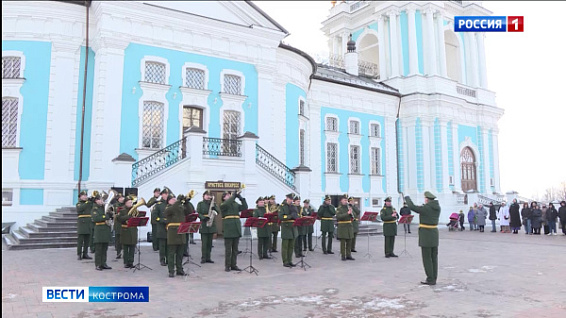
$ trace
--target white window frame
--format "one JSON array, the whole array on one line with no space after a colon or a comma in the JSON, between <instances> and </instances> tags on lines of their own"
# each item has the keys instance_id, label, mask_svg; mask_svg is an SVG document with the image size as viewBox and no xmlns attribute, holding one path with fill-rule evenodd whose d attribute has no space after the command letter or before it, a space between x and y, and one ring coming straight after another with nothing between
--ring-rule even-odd
<instances>
[{"instance_id":1,"label":"white window frame","mask_svg":"<svg viewBox=\"0 0 566 318\"><path fill-rule=\"evenodd\" d=\"M298 101L298 114L304 117L307 117L307 104L305 98L301 96L299 96ZM301 102L303 102L303 113L301 113Z\"/></svg>"},{"instance_id":2,"label":"white window frame","mask_svg":"<svg viewBox=\"0 0 566 318\"><path fill-rule=\"evenodd\" d=\"M181 82L183 86L183 87L190 88L187 86L186 79L186 73L188 68L198 69L204 71L204 90L208 90L209 75L209 71L206 65L197 63L194 63L188 62L183 65L181 77ZM189 89L193 89L195 88L191 88Z\"/></svg>"},{"instance_id":3,"label":"white window frame","mask_svg":"<svg viewBox=\"0 0 566 318\"><path fill-rule=\"evenodd\" d=\"M383 174L382 164L383 164L381 147L371 146L370 147L370 159L369 157L370 163L370 175L377 176L382 176ZM378 149L379 159L379 163L378 170L379 170L377 174L373 172L373 167L374 163L372 157L373 153L373 149Z\"/></svg>"},{"instance_id":4,"label":"white window frame","mask_svg":"<svg viewBox=\"0 0 566 318\"><path fill-rule=\"evenodd\" d=\"M220 90L221 94L232 95L225 92L224 87L224 79L225 75L228 75L239 76L241 80L241 90L239 95L241 96L245 95L245 77L243 73L239 71L230 69L224 69L221 71L220 78Z\"/></svg>"},{"instance_id":5,"label":"white window frame","mask_svg":"<svg viewBox=\"0 0 566 318\"><path fill-rule=\"evenodd\" d=\"M2 51L2 57L19 57L20 59L20 72L19 79L20 79L24 78L26 61L24 53L20 51L6 50L8 51ZM11 78L7 79L2 79L3 81L10 80L18 80L15 78Z\"/></svg>"},{"instance_id":6,"label":"white window frame","mask_svg":"<svg viewBox=\"0 0 566 318\"><path fill-rule=\"evenodd\" d=\"M11 199L9 202L8 200L4 201L4 197L2 197L2 206L13 206L14 198L14 189L12 188L2 188L2 192L9 192L11 195Z\"/></svg>"},{"instance_id":7,"label":"white window frame","mask_svg":"<svg viewBox=\"0 0 566 318\"><path fill-rule=\"evenodd\" d=\"M338 142L337 142L330 141L325 143L326 159L326 173L339 173L340 169L339 164L339 153L340 151ZM329 169L330 165L328 164L329 160L329 156L328 145L330 144L335 144L336 146L336 155L335 162L336 160L335 169L336 167L335 171L330 171Z\"/></svg>"},{"instance_id":8,"label":"white window frame","mask_svg":"<svg viewBox=\"0 0 566 318\"><path fill-rule=\"evenodd\" d=\"M300 129L299 132L299 165L306 165L306 130L304 129ZM302 139L301 137L301 133L303 134ZM302 161L301 159L302 156Z\"/></svg>"},{"instance_id":9,"label":"white window frame","mask_svg":"<svg viewBox=\"0 0 566 318\"><path fill-rule=\"evenodd\" d=\"M339 133L339 128L340 124L338 116L334 115L327 115L325 116L324 125L325 125L324 129L326 132L330 132ZM328 119L331 118L332 118L336 120L336 130L332 130L328 129Z\"/></svg>"},{"instance_id":10,"label":"white window frame","mask_svg":"<svg viewBox=\"0 0 566 318\"><path fill-rule=\"evenodd\" d=\"M170 71L170 65L168 60L162 57L156 56L145 56L141 59L140 64L141 75L140 82L144 82L159 85L169 85ZM145 68L146 62L150 62L161 63L165 65L166 69L165 83L160 83L146 82L145 79Z\"/></svg>"},{"instance_id":11,"label":"white window frame","mask_svg":"<svg viewBox=\"0 0 566 318\"><path fill-rule=\"evenodd\" d=\"M381 125L379 122L374 121L370 121L369 126L369 137L374 138L382 138ZM379 135L377 136L372 135L373 130L372 129L372 125L377 125L378 129L378 131Z\"/></svg>"},{"instance_id":12,"label":"white window frame","mask_svg":"<svg viewBox=\"0 0 566 318\"><path fill-rule=\"evenodd\" d=\"M239 110L228 109L224 109L220 114L222 118L221 134L220 138L224 139L224 117L225 112L237 112L239 113L240 121L236 138L234 139L236 139L242 135L244 127L243 126L243 112Z\"/></svg>"},{"instance_id":13,"label":"white window frame","mask_svg":"<svg viewBox=\"0 0 566 318\"><path fill-rule=\"evenodd\" d=\"M349 170L349 174L357 175L362 174L362 159L361 154L362 150L360 145L356 144L350 144L349 147L348 152ZM358 152L358 171L353 173L352 169L353 165L352 164L352 153L353 147L356 147Z\"/></svg>"},{"instance_id":14,"label":"white window frame","mask_svg":"<svg viewBox=\"0 0 566 318\"><path fill-rule=\"evenodd\" d=\"M20 144L21 119L22 114L23 110L22 103L22 97L12 96L5 96L3 93L2 99L7 98L15 99L18 103L17 108L17 116L16 121L17 119L16 128L16 138L15 145L12 147L5 147L7 148L2 147L2 149L10 149L19 148Z\"/></svg>"},{"instance_id":15,"label":"white window frame","mask_svg":"<svg viewBox=\"0 0 566 318\"><path fill-rule=\"evenodd\" d=\"M349 120L348 131L349 134L360 135L361 135L361 124L359 120L355 119L351 120ZM352 124L355 123L357 124L357 132L352 132Z\"/></svg>"},{"instance_id":16,"label":"white window frame","mask_svg":"<svg viewBox=\"0 0 566 318\"><path fill-rule=\"evenodd\" d=\"M154 99L141 100L141 107L139 119L139 149L151 150L152 151L157 151L167 146L167 134L166 136L167 130L167 112L168 104L158 100ZM144 102L155 102L163 104L164 109L163 110L163 123L162 140L162 144L160 148L151 148L143 146L143 110Z\"/></svg>"}]
</instances>

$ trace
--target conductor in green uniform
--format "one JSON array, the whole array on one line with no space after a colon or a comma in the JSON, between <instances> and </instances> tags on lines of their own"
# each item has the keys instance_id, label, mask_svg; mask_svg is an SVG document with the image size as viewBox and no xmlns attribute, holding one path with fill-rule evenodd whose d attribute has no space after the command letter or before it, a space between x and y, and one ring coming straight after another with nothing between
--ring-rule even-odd
<instances>
[{"instance_id":1,"label":"conductor in green uniform","mask_svg":"<svg viewBox=\"0 0 566 318\"><path fill-rule=\"evenodd\" d=\"M263 228L259 227L257 229L258 243L257 248L257 252L260 260L264 259L272 259L268 254L269 240L270 232L270 228L266 224ZM253 213L253 217L262 218L266 212L265 203L269 198L265 198L259 197L256 201L256 208Z\"/></svg>"},{"instance_id":2,"label":"conductor in green uniform","mask_svg":"<svg viewBox=\"0 0 566 318\"><path fill-rule=\"evenodd\" d=\"M351 255L351 245L354 235L352 221L354 217L351 207L348 204L348 197L345 193L345 195L341 197L340 204L336 212L336 218L338 222L337 228L337 232L340 243L340 249L341 257L342 261L351 260L355 260Z\"/></svg>"},{"instance_id":3,"label":"conductor in green uniform","mask_svg":"<svg viewBox=\"0 0 566 318\"><path fill-rule=\"evenodd\" d=\"M168 249L167 251L167 234L165 212L167 205L168 207L167 201L169 193L168 189L164 189L160 192L161 200L157 201L151 215L152 219L155 223L155 239L158 243L160 266L167 266Z\"/></svg>"},{"instance_id":4,"label":"conductor in green uniform","mask_svg":"<svg viewBox=\"0 0 566 318\"><path fill-rule=\"evenodd\" d=\"M334 222L333 218L336 214L335 207L331 203L331 197L327 195L324 200L323 205L319 207L317 217L321 220L322 244L323 254L334 254L332 251L332 240L334 236ZM327 242L327 235L328 237L328 245Z\"/></svg>"},{"instance_id":5,"label":"conductor in green uniform","mask_svg":"<svg viewBox=\"0 0 566 318\"><path fill-rule=\"evenodd\" d=\"M223 202L220 207L223 223L223 232L225 248L225 271L229 272L230 270L241 271L237 264L238 246L240 237L242 236L239 212L247 209L248 207L246 200L237 191L232 193L226 192L223 193ZM239 204L235 201L236 197L240 200L241 204Z\"/></svg>"},{"instance_id":6,"label":"conductor in green uniform","mask_svg":"<svg viewBox=\"0 0 566 318\"><path fill-rule=\"evenodd\" d=\"M132 268L135 266L133 265L134 259L135 247L138 238L137 227L128 227L127 222L132 216L128 213L132 207L133 203L131 196L127 196L124 200L125 207L121 209L119 214L117 218L119 223L121 224L121 232L120 239L123 246L124 255L123 259L125 268Z\"/></svg>"},{"instance_id":7,"label":"conductor in green uniform","mask_svg":"<svg viewBox=\"0 0 566 318\"><path fill-rule=\"evenodd\" d=\"M113 269L107 265L107 252L111 237L111 226L105 222L110 219L105 213L102 199L99 195L94 198L95 203L91 211L91 215L94 228L95 238L94 236L95 252L95 268L100 271L104 269Z\"/></svg>"},{"instance_id":8,"label":"conductor in green uniform","mask_svg":"<svg viewBox=\"0 0 566 318\"><path fill-rule=\"evenodd\" d=\"M214 205L210 191L206 190L203 194L203 200L197 204L196 212L197 212L201 221L201 225L199 231L201 235L201 240L202 244L201 249L202 256L201 257L201 263L215 263L211 259L211 253L213 237L217 230L216 224L213 216L209 215L209 210L212 214L212 211L219 212ZM208 226L207 223L212 217L213 219L211 226Z\"/></svg>"},{"instance_id":9,"label":"conductor in green uniform","mask_svg":"<svg viewBox=\"0 0 566 318\"><path fill-rule=\"evenodd\" d=\"M356 249L356 244L357 236L359 232L359 225L360 211L358 207L354 204L355 202L353 197L349 197L348 199L348 203L351 208L353 217L352 222L352 223L354 234L351 245L351 252L357 252Z\"/></svg>"},{"instance_id":10,"label":"conductor in green uniform","mask_svg":"<svg viewBox=\"0 0 566 318\"><path fill-rule=\"evenodd\" d=\"M292 263L292 257L295 244L295 240L298 235L298 230L293 224L296 219L299 218L297 206L293 205L294 194L291 193L286 195L286 199L282 203L279 208L278 217L281 222L282 253L283 266L288 267L292 267L297 266Z\"/></svg>"},{"instance_id":11,"label":"conductor in green uniform","mask_svg":"<svg viewBox=\"0 0 566 318\"><path fill-rule=\"evenodd\" d=\"M78 260L87 259L93 259L88 254L88 247L90 239L91 231L91 211L93 204L92 200L87 199L87 191L81 191L79 195L79 201L76 205L77 212L78 216L77 225L77 232L78 236L77 241L77 250Z\"/></svg>"},{"instance_id":12,"label":"conductor in green uniform","mask_svg":"<svg viewBox=\"0 0 566 318\"><path fill-rule=\"evenodd\" d=\"M431 192L427 191L424 193L425 199L425 204L421 206L415 206L410 197L405 195L405 200L410 209L420 214L419 231L419 245L421 248L423 264L425 271L427 277L425 281L421 281L421 284L432 285L436 285L438 270L438 256L439 234L437 227L441 210L439 203L435 196Z\"/></svg>"},{"instance_id":13,"label":"conductor in green uniform","mask_svg":"<svg viewBox=\"0 0 566 318\"><path fill-rule=\"evenodd\" d=\"M383 222L383 233L385 240L385 258L398 257L394 252L395 236L397 235L397 223L398 215L395 209L391 204L391 197L387 197L385 200L385 205L380 212L380 217Z\"/></svg>"},{"instance_id":14,"label":"conductor in green uniform","mask_svg":"<svg viewBox=\"0 0 566 318\"><path fill-rule=\"evenodd\" d=\"M147 201L146 206L152 211L151 214L151 230L152 246L154 251L157 251L159 247L158 243L159 243L156 237L157 226L156 225L154 215L155 208L151 209L152 206L156 204L160 194L160 189L155 187L154 192L154 196Z\"/></svg>"},{"instance_id":15,"label":"conductor in green uniform","mask_svg":"<svg viewBox=\"0 0 566 318\"><path fill-rule=\"evenodd\" d=\"M177 233L181 223L185 221L185 217L188 211L182 206L182 200L177 200L173 194L169 194L167 199L168 205L165 210L166 225L167 231L167 245L168 255L167 260L169 277L175 277L175 267L176 269L176 275L185 275L182 264L183 255L187 241L187 235Z\"/></svg>"}]
</instances>

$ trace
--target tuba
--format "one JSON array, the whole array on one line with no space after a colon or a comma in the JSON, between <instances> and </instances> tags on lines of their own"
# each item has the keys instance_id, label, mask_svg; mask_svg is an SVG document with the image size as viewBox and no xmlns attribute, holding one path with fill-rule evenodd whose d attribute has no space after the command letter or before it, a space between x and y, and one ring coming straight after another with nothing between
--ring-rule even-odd
<instances>
[{"instance_id":1,"label":"tuba","mask_svg":"<svg viewBox=\"0 0 566 318\"><path fill-rule=\"evenodd\" d=\"M111 204L112 200L116 197L118 193L115 190L111 189L109 194L106 195L105 203L105 207L104 209L105 213L112 215L113 218L115 212L113 207ZM107 225L112 227L112 223L110 219L106 220Z\"/></svg>"},{"instance_id":2,"label":"tuba","mask_svg":"<svg viewBox=\"0 0 566 318\"><path fill-rule=\"evenodd\" d=\"M211 227L213 224L214 220L218 213L211 209L214 207L215 203L215 198L216 197L212 196L211 201L209 208L208 215L209 219L206 224L207 227Z\"/></svg>"},{"instance_id":3,"label":"tuba","mask_svg":"<svg viewBox=\"0 0 566 318\"><path fill-rule=\"evenodd\" d=\"M129 209L128 215L132 217L138 217L139 213L138 208L141 206L146 204L145 200L142 198L140 198L132 208Z\"/></svg>"}]
</instances>

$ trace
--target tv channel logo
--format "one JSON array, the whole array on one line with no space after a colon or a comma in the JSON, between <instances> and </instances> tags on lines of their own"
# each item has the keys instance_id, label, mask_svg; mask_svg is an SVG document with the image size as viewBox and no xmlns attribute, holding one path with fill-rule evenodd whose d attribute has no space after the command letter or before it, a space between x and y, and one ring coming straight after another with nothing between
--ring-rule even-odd
<instances>
[{"instance_id":1,"label":"tv channel logo","mask_svg":"<svg viewBox=\"0 0 566 318\"><path fill-rule=\"evenodd\" d=\"M125 286L92 286L88 287L42 287L42 301L45 302L149 302L149 287L145 286L141 287Z\"/></svg>"},{"instance_id":2,"label":"tv channel logo","mask_svg":"<svg viewBox=\"0 0 566 318\"><path fill-rule=\"evenodd\" d=\"M454 31L457 32L524 32L524 16L454 16Z\"/></svg>"}]
</instances>

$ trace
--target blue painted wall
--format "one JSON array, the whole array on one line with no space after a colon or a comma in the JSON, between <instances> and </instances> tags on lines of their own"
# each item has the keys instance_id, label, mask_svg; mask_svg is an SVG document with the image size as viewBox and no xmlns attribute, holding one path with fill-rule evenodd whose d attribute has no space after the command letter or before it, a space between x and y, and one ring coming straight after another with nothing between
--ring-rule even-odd
<instances>
[{"instance_id":1,"label":"blue painted wall","mask_svg":"<svg viewBox=\"0 0 566 318\"><path fill-rule=\"evenodd\" d=\"M299 112L299 97L303 97L306 102L306 92L297 86L292 84L286 84L286 130L285 134L286 142L286 165L291 168L297 167L299 163L299 120L298 116Z\"/></svg>"},{"instance_id":2,"label":"blue painted wall","mask_svg":"<svg viewBox=\"0 0 566 318\"><path fill-rule=\"evenodd\" d=\"M245 80L244 95L248 96L243 104L244 120L243 132L248 131L257 134L258 120L258 85L257 72L254 65L225 59L150 46L132 43L125 49L124 66L124 75L122 105L122 116L120 136L120 153L125 152L137 159L137 153L133 150L139 147L139 104L142 93L139 83L141 79L141 61L144 56L157 56L167 60L170 68L170 76L167 84L172 86L166 94L168 104L168 116L165 146L178 140L181 133L181 121L179 117L179 106L182 96L179 86L183 86L182 79L183 65L187 62L203 64L208 68L209 74L208 89L212 91L208 98L208 103L205 116L210 118L209 126L204 128L210 137L221 137L220 116L220 110L222 103L220 96L220 76L223 69L235 70L243 73ZM134 86L136 89L135 94L131 93Z\"/></svg>"},{"instance_id":3,"label":"blue painted wall","mask_svg":"<svg viewBox=\"0 0 566 318\"><path fill-rule=\"evenodd\" d=\"M419 72L420 74L424 74L424 66L423 43L423 27L422 14L420 10L416 10L415 17L416 32L417 40L417 46L418 66Z\"/></svg>"},{"instance_id":4,"label":"blue painted wall","mask_svg":"<svg viewBox=\"0 0 566 318\"><path fill-rule=\"evenodd\" d=\"M19 147L23 148L19 157L19 175L21 179L28 180L44 180L47 117L49 89L51 54L51 42L31 41L2 41L2 51L21 51L25 56L25 69L23 74L25 81L20 90L23 99L20 134L19 139Z\"/></svg>"},{"instance_id":5,"label":"blue painted wall","mask_svg":"<svg viewBox=\"0 0 566 318\"><path fill-rule=\"evenodd\" d=\"M458 144L460 144L467 138L465 137L469 137L472 143L477 146L478 145L477 138L477 131L476 127L469 126L463 125L458 125Z\"/></svg>"},{"instance_id":6,"label":"blue painted wall","mask_svg":"<svg viewBox=\"0 0 566 318\"><path fill-rule=\"evenodd\" d=\"M20 205L43 205L43 200L44 190L42 189L20 188Z\"/></svg>"},{"instance_id":7,"label":"blue painted wall","mask_svg":"<svg viewBox=\"0 0 566 318\"><path fill-rule=\"evenodd\" d=\"M490 178L494 180L494 185L495 183L494 164L494 158L493 133L491 129L490 129L488 133L488 138L489 146L488 151L489 149L489 157L490 163L489 161L490 173ZM495 190L495 186L490 185L493 192Z\"/></svg>"},{"instance_id":8,"label":"blue painted wall","mask_svg":"<svg viewBox=\"0 0 566 318\"><path fill-rule=\"evenodd\" d=\"M399 189L404 192L404 159L406 155L403 150L403 134L401 122L401 119L398 119L396 124L397 126L398 150L397 148L398 154L398 159L399 179L398 181L399 185Z\"/></svg>"},{"instance_id":9,"label":"blue painted wall","mask_svg":"<svg viewBox=\"0 0 566 318\"><path fill-rule=\"evenodd\" d=\"M382 140L380 145L381 151L381 163L383 179L382 186L386 192L386 173L387 169L384 155L387 150L385 146L384 119L382 116L374 115L327 107L321 107L321 136L321 153L322 191L325 191L327 166L326 165L326 138L324 129L326 126L325 118L327 114L332 114L338 117L340 134L338 138L339 165L340 181L340 188L342 192L348 192L349 188L349 173L350 169L349 158L349 149L348 124L349 118L357 118L360 122L361 144L361 159L362 189L365 193L370 191L370 181L369 176L371 172L370 163L371 158L370 156L369 129L370 121L377 121L380 125Z\"/></svg>"},{"instance_id":10,"label":"blue painted wall","mask_svg":"<svg viewBox=\"0 0 566 318\"><path fill-rule=\"evenodd\" d=\"M92 108L93 86L94 74L95 56L94 52L89 47L89 54L87 76L87 85L85 105L85 118L84 127L83 150L83 155L82 180L87 181L89 177L90 167L91 126L92 124ZM77 100L76 130L75 139L74 177L76 181L79 179L80 165L80 147L81 127L82 113L83 91L84 77L85 47L81 47L79 70L79 78Z\"/></svg>"},{"instance_id":11,"label":"blue painted wall","mask_svg":"<svg viewBox=\"0 0 566 318\"><path fill-rule=\"evenodd\" d=\"M482 136L482 129L479 125L477 128L477 134L479 157L480 155L479 162L479 174L478 172L479 180L479 191L481 192L485 192L485 174L486 164L484 161L484 144ZM478 160L478 158L475 159Z\"/></svg>"},{"instance_id":12,"label":"blue painted wall","mask_svg":"<svg viewBox=\"0 0 566 318\"><path fill-rule=\"evenodd\" d=\"M440 124L438 118L435 118L434 127L434 141L435 157L436 179L436 187L438 192L442 191L443 168L442 161L442 155L441 151L442 147L441 140L441 129Z\"/></svg>"},{"instance_id":13,"label":"blue painted wall","mask_svg":"<svg viewBox=\"0 0 566 318\"><path fill-rule=\"evenodd\" d=\"M369 29L376 31L378 30L378 26L377 22L375 22L370 24L365 27L361 28L358 29L353 32L352 33L352 37L353 41L357 41L359 37L363 32L367 26L368 30Z\"/></svg>"},{"instance_id":14,"label":"blue painted wall","mask_svg":"<svg viewBox=\"0 0 566 318\"><path fill-rule=\"evenodd\" d=\"M408 30L408 17L406 12L402 11L400 14L400 21L401 43L401 48L403 60L403 75L406 76L409 74L409 53Z\"/></svg>"},{"instance_id":15,"label":"blue painted wall","mask_svg":"<svg viewBox=\"0 0 566 318\"><path fill-rule=\"evenodd\" d=\"M447 123L447 135L448 147L447 151L448 155L448 165L449 175L455 177L454 172L454 162L453 157L454 159L453 138L453 134L452 121L451 121ZM454 189L454 185L449 185L452 190Z\"/></svg>"},{"instance_id":16,"label":"blue painted wall","mask_svg":"<svg viewBox=\"0 0 566 318\"><path fill-rule=\"evenodd\" d=\"M416 153L417 175L417 188L419 192L424 191L424 166L423 151L422 128L421 122L420 118L417 118L415 127Z\"/></svg>"}]
</instances>

